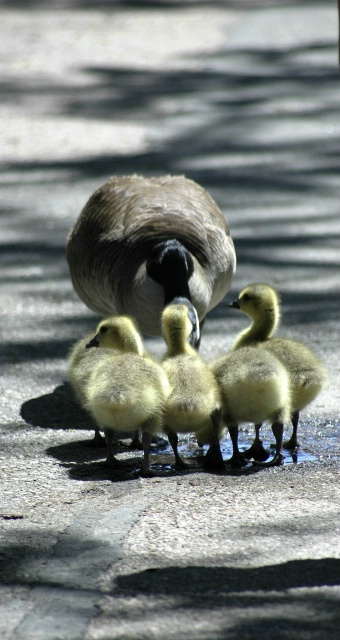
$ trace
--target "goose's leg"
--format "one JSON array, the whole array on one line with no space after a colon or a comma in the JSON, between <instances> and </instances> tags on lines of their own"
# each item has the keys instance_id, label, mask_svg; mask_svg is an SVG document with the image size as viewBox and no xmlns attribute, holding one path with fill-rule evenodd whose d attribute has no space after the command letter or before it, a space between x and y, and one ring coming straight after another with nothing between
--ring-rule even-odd
<instances>
[{"instance_id":1,"label":"goose's leg","mask_svg":"<svg viewBox=\"0 0 340 640\"><path fill-rule=\"evenodd\" d=\"M283 443L284 448L291 450L295 449L295 448L299 447L299 444L297 440L297 432L299 420L299 411L294 411L292 414L291 419L293 427L293 431L290 439L287 441Z\"/></svg>"},{"instance_id":2,"label":"goose's leg","mask_svg":"<svg viewBox=\"0 0 340 640\"><path fill-rule=\"evenodd\" d=\"M209 471L215 471L224 470L224 463L220 447L220 442L218 436L218 431L221 419L221 410L218 408L211 413L211 419L213 428L212 433L211 443L203 462L204 468Z\"/></svg>"},{"instance_id":3,"label":"goose's leg","mask_svg":"<svg viewBox=\"0 0 340 640\"><path fill-rule=\"evenodd\" d=\"M175 458L175 469L178 470L182 470L187 468L188 466L185 462L180 456L178 452L178 437L177 433L173 432L169 428L165 427L164 430L168 437L169 441L170 444L173 450Z\"/></svg>"},{"instance_id":4,"label":"goose's leg","mask_svg":"<svg viewBox=\"0 0 340 640\"><path fill-rule=\"evenodd\" d=\"M255 425L255 438L251 447L241 453L247 459L252 459L263 461L267 460L270 454L263 446L262 441L260 438L260 431L262 423Z\"/></svg>"},{"instance_id":5,"label":"goose's leg","mask_svg":"<svg viewBox=\"0 0 340 640\"><path fill-rule=\"evenodd\" d=\"M150 453L152 438L152 434L144 429L142 433L143 457L143 461L140 470L140 475L145 478L152 477L154 476L153 472L150 469L149 463Z\"/></svg>"},{"instance_id":6,"label":"goose's leg","mask_svg":"<svg viewBox=\"0 0 340 640\"><path fill-rule=\"evenodd\" d=\"M107 446L107 458L106 463L112 467L117 467L124 466L123 462L116 459L113 453L113 446L114 430L109 428L104 428L104 433Z\"/></svg>"},{"instance_id":7,"label":"goose's leg","mask_svg":"<svg viewBox=\"0 0 340 640\"><path fill-rule=\"evenodd\" d=\"M272 425L272 429L276 442L276 448L274 458L268 462L254 461L254 465L266 467L279 466L283 463L284 457L282 451L283 429L283 422L274 422Z\"/></svg>"},{"instance_id":8,"label":"goose's leg","mask_svg":"<svg viewBox=\"0 0 340 640\"><path fill-rule=\"evenodd\" d=\"M246 465L247 463L243 455L240 453L238 445L238 425L228 425L228 429L232 443L233 449L233 453L232 457L225 461L227 464L231 464L234 467L241 467Z\"/></svg>"}]
</instances>

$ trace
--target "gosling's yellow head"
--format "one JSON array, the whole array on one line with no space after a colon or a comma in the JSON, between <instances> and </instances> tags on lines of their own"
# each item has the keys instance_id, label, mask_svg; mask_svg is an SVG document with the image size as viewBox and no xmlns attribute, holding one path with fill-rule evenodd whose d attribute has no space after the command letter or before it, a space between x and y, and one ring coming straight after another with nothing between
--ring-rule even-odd
<instances>
[{"instance_id":1,"label":"gosling's yellow head","mask_svg":"<svg viewBox=\"0 0 340 640\"><path fill-rule=\"evenodd\" d=\"M132 318L125 316L115 316L101 321L97 327L96 335L86 346L87 348L96 347L104 347L118 350L124 352L132 352L143 356L144 350L142 339Z\"/></svg>"},{"instance_id":2,"label":"gosling's yellow head","mask_svg":"<svg viewBox=\"0 0 340 640\"><path fill-rule=\"evenodd\" d=\"M180 304L170 304L163 310L162 319L162 332L169 351L179 353L192 352L199 339L199 323L197 313L195 309L192 305Z\"/></svg>"},{"instance_id":3,"label":"gosling's yellow head","mask_svg":"<svg viewBox=\"0 0 340 640\"><path fill-rule=\"evenodd\" d=\"M279 320L280 310L280 299L278 294L275 289L265 284L257 284L259 283L249 285L242 290L237 300L233 301L229 306L238 309L255 321L261 320L265 318L269 315L274 316Z\"/></svg>"}]
</instances>

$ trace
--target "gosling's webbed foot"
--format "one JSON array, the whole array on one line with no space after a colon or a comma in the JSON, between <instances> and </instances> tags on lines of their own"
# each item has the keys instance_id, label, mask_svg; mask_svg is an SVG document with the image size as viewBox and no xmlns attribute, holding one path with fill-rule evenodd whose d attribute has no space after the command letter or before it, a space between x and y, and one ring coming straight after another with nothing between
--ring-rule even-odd
<instances>
[{"instance_id":1,"label":"gosling's webbed foot","mask_svg":"<svg viewBox=\"0 0 340 640\"><path fill-rule=\"evenodd\" d=\"M126 467L126 462L118 459L114 457L108 456L106 460L106 465L113 469L117 468L117 469L121 468Z\"/></svg>"},{"instance_id":2,"label":"gosling's webbed foot","mask_svg":"<svg viewBox=\"0 0 340 640\"><path fill-rule=\"evenodd\" d=\"M181 471L186 470L190 467L189 466L182 458L178 457L178 458L175 462L175 463L174 467L176 471Z\"/></svg>"},{"instance_id":3,"label":"gosling's webbed foot","mask_svg":"<svg viewBox=\"0 0 340 640\"><path fill-rule=\"evenodd\" d=\"M258 441L260 442L253 443L251 447L246 450L241 452L244 457L249 460L253 458L255 460L262 461L266 461L269 457L269 453L263 446L262 441Z\"/></svg>"},{"instance_id":4,"label":"gosling's webbed foot","mask_svg":"<svg viewBox=\"0 0 340 640\"><path fill-rule=\"evenodd\" d=\"M247 465L248 463L247 459L239 452L238 453L234 453L231 458L228 459L224 462L229 465L230 465L235 468L241 468Z\"/></svg>"},{"instance_id":5,"label":"gosling's webbed foot","mask_svg":"<svg viewBox=\"0 0 340 640\"><path fill-rule=\"evenodd\" d=\"M140 469L139 475L144 478L151 478L155 477L155 473L148 467L142 465Z\"/></svg>"},{"instance_id":6,"label":"gosling's webbed foot","mask_svg":"<svg viewBox=\"0 0 340 640\"><path fill-rule=\"evenodd\" d=\"M95 433L93 438L86 443L87 445L88 446L97 448L106 446L106 442L105 438L101 435L99 430L95 428Z\"/></svg>"},{"instance_id":7,"label":"gosling's webbed foot","mask_svg":"<svg viewBox=\"0 0 340 640\"><path fill-rule=\"evenodd\" d=\"M298 448L300 446L297 440L297 439L292 436L289 440L284 442L283 445L284 448L291 451Z\"/></svg>"},{"instance_id":8,"label":"gosling's webbed foot","mask_svg":"<svg viewBox=\"0 0 340 640\"><path fill-rule=\"evenodd\" d=\"M256 460L252 461L254 466L269 467L279 466L283 464L284 458L283 454L281 453L277 453L272 459L266 462Z\"/></svg>"},{"instance_id":9,"label":"gosling's webbed foot","mask_svg":"<svg viewBox=\"0 0 340 640\"><path fill-rule=\"evenodd\" d=\"M178 452L178 437L177 433L172 431L168 428L164 426L164 429L168 436L169 442L173 450L175 458L175 464L174 466L175 470L179 471L184 470L188 468L188 466L181 457Z\"/></svg>"},{"instance_id":10,"label":"gosling's webbed foot","mask_svg":"<svg viewBox=\"0 0 340 640\"><path fill-rule=\"evenodd\" d=\"M276 443L276 447L275 454L272 460L266 462L256 461L255 460L253 464L257 466L270 467L279 466L283 464L284 458L282 451L283 422L274 422L272 425L272 430L275 437Z\"/></svg>"},{"instance_id":11,"label":"gosling's webbed foot","mask_svg":"<svg viewBox=\"0 0 340 640\"><path fill-rule=\"evenodd\" d=\"M209 449L203 459L203 466L206 471L214 472L223 471L225 468L224 462L220 448L216 446L210 445Z\"/></svg>"}]
</instances>

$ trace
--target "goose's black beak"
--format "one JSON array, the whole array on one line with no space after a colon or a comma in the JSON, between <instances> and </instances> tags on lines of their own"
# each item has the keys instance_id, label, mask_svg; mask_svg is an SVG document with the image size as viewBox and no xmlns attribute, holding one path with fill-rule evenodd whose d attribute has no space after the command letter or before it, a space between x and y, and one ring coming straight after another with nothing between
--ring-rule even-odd
<instances>
[{"instance_id":1,"label":"goose's black beak","mask_svg":"<svg viewBox=\"0 0 340 640\"><path fill-rule=\"evenodd\" d=\"M232 302L229 305L229 307L233 308L240 309L240 305L238 300L236 300Z\"/></svg>"},{"instance_id":2,"label":"goose's black beak","mask_svg":"<svg viewBox=\"0 0 340 640\"><path fill-rule=\"evenodd\" d=\"M201 338L199 327L199 324L198 326L196 325L193 329L188 339L188 341L191 346L197 350L199 349Z\"/></svg>"},{"instance_id":3,"label":"goose's black beak","mask_svg":"<svg viewBox=\"0 0 340 640\"><path fill-rule=\"evenodd\" d=\"M93 336L95 337L86 344L86 349L88 349L94 347L99 347L99 342L97 338L97 336Z\"/></svg>"}]
</instances>

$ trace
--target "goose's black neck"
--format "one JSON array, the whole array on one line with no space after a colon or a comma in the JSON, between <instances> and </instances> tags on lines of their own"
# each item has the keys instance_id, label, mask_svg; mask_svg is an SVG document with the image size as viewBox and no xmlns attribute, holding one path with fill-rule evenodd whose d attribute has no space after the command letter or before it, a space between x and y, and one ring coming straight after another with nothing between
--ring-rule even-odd
<instances>
[{"instance_id":1,"label":"goose's black neck","mask_svg":"<svg viewBox=\"0 0 340 640\"><path fill-rule=\"evenodd\" d=\"M190 292L188 283L194 269L193 259L188 250L176 239L172 239L158 243L153 249L147 262L146 269L149 276L164 288L164 306L170 303L176 298L185 298L191 302Z\"/></svg>"}]
</instances>

